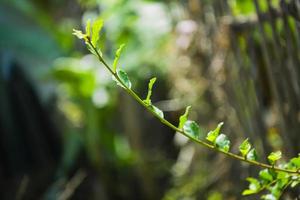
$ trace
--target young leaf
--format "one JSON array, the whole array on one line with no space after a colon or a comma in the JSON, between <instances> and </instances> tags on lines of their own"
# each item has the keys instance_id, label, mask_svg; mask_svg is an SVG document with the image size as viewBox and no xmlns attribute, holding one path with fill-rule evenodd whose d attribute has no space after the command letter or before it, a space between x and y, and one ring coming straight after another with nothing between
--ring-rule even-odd
<instances>
[{"instance_id":1,"label":"young leaf","mask_svg":"<svg viewBox=\"0 0 300 200\"><path fill-rule=\"evenodd\" d=\"M228 138L225 134L221 134L216 138L215 143L217 148L220 149L225 152L228 152L230 148L230 140L229 142Z\"/></svg>"},{"instance_id":2,"label":"young leaf","mask_svg":"<svg viewBox=\"0 0 300 200\"><path fill-rule=\"evenodd\" d=\"M156 77L155 77L151 79L150 80L148 86L148 91L146 99L145 98L144 103L148 104L146 105L150 105L152 104L151 100L152 90L153 86L156 81Z\"/></svg>"},{"instance_id":3,"label":"young leaf","mask_svg":"<svg viewBox=\"0 0 300 200\"><path fill-rule=\"evenodd\" d=\"M119 48L117 50L115 54L115 58L113 62L113 71L116 72L117 66L120 56L121 53L123 48L124 48L125 44L121 44Z\"/></svg>"},{"instance_id":4,"label":"young leaf","mask_svg":"<svg viewBox=\"0 0 300 200\"><path fill-rule=\"evenodd\" d=\"M97 44L99 39L99 35L103 25L103 20L99 18L95 20L92 26L92 31L91 42L95 48L96 46L97 48Z\"/></svg>"},{"instance_id":5,"label":"young leaf","mask_svg":"<svg viewBox=\"0 0 300 200\"><path fill-rule=\"evenodd\" d=\"M91 20L89 19L87 20L86 29L86 34L89 38L91 35L91 31L90 33L91 29Z\"/></svg>"},{"instance_id":6,"label":"young leaf","mask_svg":"<svg viewBox=\"0 0 300 200\"><path fill-rule=\"evenodd\" d=\"M252 148L248 153L246 157L247 160L253 161L257 161L258 156L257 155L255 148Z\"/></svg>"},{"instance_id":7,"label":"young leaf","mask_svg":"<svg viewBox=\"0 0 300 200\"><path fill-rule=\"evenodd\" d=\"M151 110L155 112L156 114L162 118L164 118L163 110L162 112L160 109L153 105L149 105Z\"/></svg>"},{"instance_id":8,"label":"young leaf","mask_svg":"<svg viewBox=\"0 0 300 200\"><path fill-rule=\"evenodd\" d=\"M248 138L244 140L239 147L239 151L240 151L243 157L245 157L247 155L251 148L251 144L249 143Z\"/></svg>"},{"instance_id":9,"label":"young leaf","mask_svg":"<svg viewBox=\"0 0 300 200\"><path fill-rule=\"evenodd\" d=\"M207 140L213 143L215 143L216 139L219 135L221 128L222 127L224 123L222 122L220 123L219 123L216 129L212 131L209 131L206 138Z\"/></svg>"},{"instance_id":10,"label":"young leaf","mask_svg":"<svg viewBox=\"0 0 300 200\"><path fill-rule=\"evenodd\" d=\"M200 133L200 129L199 125L196 122L188 120L184 123L183 129L185 133L197 139L199 137Z\"/></svg>"},{"instance_id":11,"label":"young leaf","mask_svg":"<svg viewBox=\"0 0 300 200\"><path fill-rule=\"evenodd\" d=\"M82 33L82 31L74 29L73 28L73 33L72 34L76 36L80 39L85 39L83 40L87 41L87 35Z\"/></svg>"},{"instance_id":12,"label":"young leaf","mask_svg":"<svg viewBox=\"0 0 300 200\"><path fill-rule=\"evenodd\" d=\"M117 75L121 81L127 88L131 89L132 83L131 85L131 81L130 81L128 76L126 72L122 70L117 70ZM113 75L112 78L112 79L117 82L118 85L124 88L124 86L120 83L119 82Z\"/></svg>"},{"instance_id":13,"label":"young leaf","mask_svg":"<svg viewBox=\"0 0 300 200\"><path fill-rule=\"evenodd\" d=\"M247 195L254 194L260 191L261 186L260 182L257 179L249 177L246 180L250 183L249 185L249 189L244 190L242 194L243 195Z\"/></svg>"},{"instance_id":14,"label":"young leaf","mask_svg":"<svg viewBox=\"0 0 300 200\"><path fill-rule=\"evenodd\" d=\"M268 157L269 162L273 165L274 165L276 161L280 159L282 155L281 151L275 151L277 152L272 152Z\"/></svg>"},{"instance_id":15,"label":"young leaf","mask_svg":"<svg viewBox=\"0 0 300 200\"><path fill-rule=\"evenodd\" d=\"M188 119L189 111L191 107L192 106L187 106L184 114L180 116L179 121L179 123L178 128L181 129L182 129L185 123Z\"/></svg>"}]
</instances>

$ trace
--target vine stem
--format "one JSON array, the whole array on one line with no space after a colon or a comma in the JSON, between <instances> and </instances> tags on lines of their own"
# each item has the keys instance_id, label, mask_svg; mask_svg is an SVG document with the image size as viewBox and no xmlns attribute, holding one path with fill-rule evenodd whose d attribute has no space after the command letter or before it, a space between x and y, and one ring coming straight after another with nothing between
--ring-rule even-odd
<instances>
[{"instance_id":1,"label":"vine stem","mask_svg":"<svg viewBox=\"0 0 300 200\"><path fill-rule=\"evenodd\" d=\"M161 117L157 114L146 104L143 101L133 90L129 88L121 81L116 72L113 71L100 54L97 49L91 42L89 38L86 42L92 47L92 48L95 52L99 60L107 69L114 77L123 87L130 96L131 96L140 104L145 108L153 115L157 118L165 125L177 132L183 135L196 143L197 143L205 147L226 155L227 156L239 161L246 162L250 164L255 165L262 168L271 169L277 171L285 172L287 173L300 175L300 171L299 170L295 171L281 168L267 164L256 161L246 159L246 158L236 154L229 152L222 151L222 150L217 148L213 145L201 140L195 138L191 136L184 132L184 130L180 129L167 120Z\"/></svg>"}]
</instances>

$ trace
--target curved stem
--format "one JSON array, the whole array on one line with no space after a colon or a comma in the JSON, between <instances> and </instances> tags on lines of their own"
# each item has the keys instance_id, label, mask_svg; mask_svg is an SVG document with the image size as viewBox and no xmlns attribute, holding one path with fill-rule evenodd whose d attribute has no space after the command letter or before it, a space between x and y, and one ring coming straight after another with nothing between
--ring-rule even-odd
<instances>
[{"instance_id":1,"label":"curved stem","mask_svg":"<svg viewBox=\"0 0 300 200\"><path fill-rule=\"evenodd\" d=\"M99 60L119 82L124 88L129 95L133 97L136 101L144 107L153 115L157 118L165 125L177 132L187 137L191 140L201 145L220 153L227 155L227 156L237 160L261 167L262 168L272 169L273 170L280 171L292 174L300 174L300 171L295 171L281 168L267 164L256 161L246 159L246 158L230 152L226 152L221 150L217 148L213 145L201 140L195 138L191 136L184 132L184 130L178 128L170 122L167 120L161 117L157 114L146 104L143 101L133 90L129 88L122 82L118 76L110 67L105 61L98 51L92 44L90 40L89 39L88 44L91 46L95 52Z\"/></svg>"}]
</instances>

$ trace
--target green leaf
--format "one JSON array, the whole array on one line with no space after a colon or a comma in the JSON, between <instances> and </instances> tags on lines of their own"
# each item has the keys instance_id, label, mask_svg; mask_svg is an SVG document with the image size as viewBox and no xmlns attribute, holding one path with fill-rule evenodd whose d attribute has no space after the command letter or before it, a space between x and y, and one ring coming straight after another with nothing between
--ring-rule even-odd
<instances>
[{"instance_id":1,"label":"green leaf","mask_svg":"<svg viewBox=\"0 0 300 200\"><path fill-rule=\"evenodd\" d=\"M255 148L251 149L248 153L246 157L247 160L253 161L257 161L258 156L257 155Z\"/></svg>"},{"instance_id":2,"label":"green leaf","mask_svg":"<svg viewBox=\"0 0 300 200\"><path fill-rule=\"evenodd\" d=\"M164 118L164 114L163 111L160 110L160 109L153 105L149 105L150 109L156 113L156 114L162 118Z\"/></svg>"},{"instance_id":3,"label":"green leaf","mask_svg":"<svg viewBox=\"0 0 300 200\"><path fill-rule=\"evenodd\" d=\"M121 44L119 48L117 50L115 54L115 58L113 62L113 71L116 72L117 66L120 56L121 53L123 48L124 48L125 44Z\"/></svg>"},{"instance_id":4,"label":"green leaf","mask_svg":"<svg viewBox=\"0 0 300 200\"><path fill-rule=\"evenodd\" d=\"M242 195L246 196L244 195L249 195L257 193L256 191L248 189L247 189L243 191L242 194Z\"/></svg>"},{"instance_id":5,"label":"green leaf","mask_svg":"<svg viewBox=\"0 0 300 200\"><path fill-rule=\"evenodd\" d=\"M198 124L194 121L187 120L184 124L183 128L184 132L190 136L192 136L194 138L198 139L200 135L200 128Z\"/></svg>"},{"instance_id":6,"label":"green leaf","mask_svg":"<svg viewBox=\"0 0 300 200\"><path fill-rule=\"evenodd\" d=\"M217 148L225 152L228 152L230 148L230 141L229 141L227 136L225 134L221 134L216 138L215 143Z\"/></svg>"},{"instance_id":7,"label":"green leaf","mask_svg":"<svg viewBox=\"0 0 300 200\"><path fill-rule=\"evenodd\" d=\"M244 190L242 194L243 195L247 195L254 194L260 191L261 186L260 182L257 179L249 177L246 180L250 183L249 185L249 189Z\"/></svg>"},{"instance_id":8,"label":"green leaf","mask_svg":"<svg viewBox=\"0 0 300 200\"><path fill-rule=\"evenodd\" d=\"M86 34L89 38L91 35L91 20L89 19L87 20L86 29Z\"/></svg>"},{"instance_id":9,"label":"green leaf","mask_svg":"<svg viewBox=\"0 0 300 200\"><path fill-rule=\"evenodd\" d=\"M82 33L82 31L80 30L73 29L73 33L72 34L76 36L80 39L85 39L83 40L87 41L87 35Z\"/></svg>"},{"instance_id":10,"label":"green leaf","mask_svg":"<svg viewBox=\"0 0 300 200\"><path fill-rule=\"evenodd\" d=\"M259 178L263 180L268 183L269 182L273 181L273 177L271 173L270 173L268 169L263 169L265 170L261 170L259 173Z\"/></svg>"},{"instance_id":11,"label":"green leaf","mask_svg":"<svg viewBox=\"0 0 300 200\"><path fill-rule=\"evenodd\" d=\"M220 123L219 123L216 129L212 131L209 131L206 138L208 141L215 143L216 139L219 135L221 128L222 127L224 123L222 122Z\"/></svg>"},{"instance_id":12,"label":"green leaf","mask_svg":"<svg viewBox=\"0 0 300 200\"><path fill-rule=\"evenodd\" d=\"M155 78L150 79L148 86L148 91L147 96L145 100L143 100L145 104L150 105L152 104L151 100L152 90L153 86L156 81L156 77L153 77Z\"/></svg>"},{"instance_id":13,"label":"green leaf","mask_svg":"<svg viewBox=\"0 0 300 200\"><path fill-rule=\"evenodd\" d=\"M277 152L272 152L268 157L269 162L273 165L274 165L276 161L280 159L282 155L281 151L275 151Z\"/></svg>"},{"instance_id":14,"label":"green leaf","mask_svg":"<svg viewBox=\"0 0 300 200\"><path fill-rule=\"evenodd\" d=\"M191 107L192 106L187 106L184 114L180 116L179 121L179 123L178 128L181 129L182 129L185 123L188 119L189 111Z\"/></svg>"},{"instance_id":15,"label":"green leaf","mask_svg":"<svg viewBox=\"0 0 300 200\"><path fill-rule=\"evenodd\" d=\"M97 44L99 39L100 32L103 26L103 20L99 18L95 20L92 26L92 31L91 42L95 48L96 46L97 48Z\"/></svg>"},{"instance_id":16,"label":"green leaf","mask_svg":"<svg viewBox=\"0 0 300 200\"><path fill-rule=\"evenodd\" d=\"M251 144L249 143L248 138L244 140L239 147L239 151L240 151L243 157L245 157L247 155L251 148Z\"/></svg>"},{"instance_id":17,"label":"green leaf","mask_svg":"<svg viewBox=\"0 0 300 200\"><path fill-rule=\"evenodd\" d=\"M126 72L122 70L117 70L117 75L119 79L120 79L123 84L121 84L113 75L112 78L115 82L116 81L118 85L126 89L124 86L125 85L128 89L132 89L131 88L132 85L130 80Z\"/></svg>"}]
</instances>

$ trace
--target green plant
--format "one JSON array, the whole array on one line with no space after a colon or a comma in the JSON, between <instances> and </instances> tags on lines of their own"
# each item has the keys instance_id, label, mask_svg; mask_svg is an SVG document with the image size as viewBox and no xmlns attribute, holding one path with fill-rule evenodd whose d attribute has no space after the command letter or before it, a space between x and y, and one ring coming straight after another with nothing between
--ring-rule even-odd
<instances>
[{"instance_id":1,"label":"green plant","mask_svg":"<svg viewBox=\"0 0 300 200\"><path fill-rule=\"evenodd\" d=\"M73 34L79 38L84 40L87 47L92 54L94 54L112 75L112 79L140 104L157 118L165 125L177 132L187 137L194 142L219 153L225 154L227 156L240 161L263 168L259 173L258 178L248 177L247 180L250 184L248 189L244 190L242 194L247 195L256 194L265 190L269 192L261 197L262 199L271 200L280 198L285 190L289 187L294 187L300 183L300 154L296 157L291 159L286 163L277 165L277 161L281 158L282 154L280 151L270 153L268 157L269 164L263 163L259 161L256 151L247 138L239 145L239 153L234 153L230 152L231 143L227 136L220 132L224 122L219 123L215 130L209 131L206 137L202 133L197 123L188 119L189 111L191 107L187 106L185 113L180 117L178 126L176 126L164 118L164 113L158 108L152 104L151 98L153 86L157 78L153 78L149 81L147 97L144 100L133 90L131 82L126 72L121 69L117 68L120 55L124 45L120 46L116 53L115 59L113 63L113 67L110 67L104 59L99 43L99 34L103 25L102 19L98 19L92 24L88 21L86 28L86 33L82 33L82 31L74 29Z\"/></svg>"}]
</instances>

